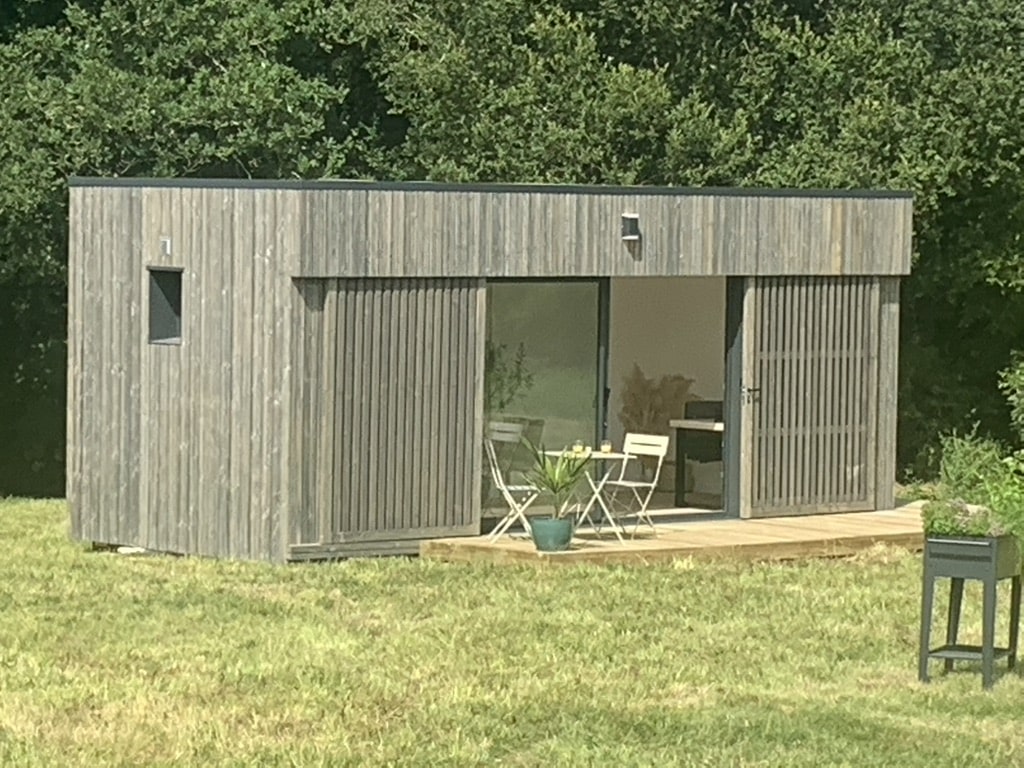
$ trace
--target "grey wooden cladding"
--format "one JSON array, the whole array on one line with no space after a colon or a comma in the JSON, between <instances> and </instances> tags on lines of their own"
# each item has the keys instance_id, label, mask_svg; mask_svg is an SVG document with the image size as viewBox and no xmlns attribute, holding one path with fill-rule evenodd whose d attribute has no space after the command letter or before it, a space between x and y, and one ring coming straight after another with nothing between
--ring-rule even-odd
<instances>
[{"instance_id":1,"label":"grey wooden cladding","mask_svg":"<svg viewBox=\"0 0 1024 768\"><path fill-rule=\"evenodd\" d=\"M753 384L746 406L752 426L750 433L750 479L748 515L753 516L875 509L876 498L877 398L879 380L880 279L870 277L808 278L758 278L753 280L752 356L748 375Z\"/></svg>"},{"instance_id":2,"label":"grey wooden cladding","mask_svg":"<svg viewBox=\"0 0 1024 768\"><path fill-rule=\"evenodd\" d=\"M143 479L142 545L155 549L234 557L282 559L282 540L278 532L283 489L288 470L279 437L288 421L281 394L288 386L288 369L276 364L276 345L289 348L288 328L275 309L291 295L276 263L276 254L293 246L294 235L288 224L293 202L270 190L237 198L232 191L209 189L147 189L143 205L146 249L142 258L148 265L183 267L183 323L181 348L142 343L143 366L141 402L144 430L139 453L148 468ZM162 237L170 237L170 255L155 247Z\"/></svg>"},{"instance_id":3,"label":"grey wooden cladding","mask_svg":"<svg viewBox=\"0 0 1024 768\"><path fill-rule=\"evenodd\" d=\"M277 254L297 251L298 200L283 192L222 190L206 188L72 189L69 271L69 389L68 494L75 538L196 554L278 560L285 558L282 525L291 468L287 432L291 370L277 362L280 353L291 348L290 325L280 305L290 306L292 286L278 263ZM180 346L147 343L149 267L182 268L182 334ZM170 238L170 254L160 247L163 238Z\"/></svg>"},{"instance_id":4,"label":"grey wooden cladding","mask_svg":"<svg viewBox=\"0 0 1024 768\"><path fill-rule=\"evenodd\" d=\"M141 429L140 414L131 407L139 392L140 361L136 337L119 329L131 326L141 313L143 276L142 268L127 266L141 239L140 224L141 190L108 189L96 194L82 190L72 190L69 226L69 262L68 273L69 309L68 341L67 496L71 514L71 533L75 538L102 541L133 541L139 534L138 508L140 468L136 450Z\"/></svg>"},{"instance_id":5,"label":"grey wooden cladding","mask_svg":"<svg viewBox=\"0 0 1024 768\"><path fill-rule=\"evenodd\" d=\"M489 276L496 277L590 276L674 276L900 274L910 271L910 236L906 213L913 204L908 198L729 195L661 194L584 194L533 192L527 187L515 192L334 189L297 191L304 201L303 246L295 275L329 277ZM638 213L643 241L635 251L621 241L621 215Z\"/></svg>"},{"instance_id":6,"label":"grey wooden cladding","mask_svg":"<svg viewBox=\"0 0 1024 768\"><path fill-rule=\"evenodd\" d=\"M876 444L873 449L877 463L876 477L877 481L875 505L876 509L888 509L895 506L896 454L898 402L898 356L900 337L899 324L900 280L893 277L879 278L879 346Z\"/></svg>"},{"instance_id":7,"label":"grey wooden cladding","mask_svg":"<svg viewBox=\"0 0 1024 768\"><path fill-rule=\"evenodd\" d=\"M296 280L296 316L301 324L302 342L294 348L292 366L301 372L302 405L296 445L304 457L299 506L303 513L292 515L291 542L297 555L321 548L343 553L345 543L359 549L371 542L478 533L481 466L483 291L482 280Z\"/></svg>"}]
</instances>

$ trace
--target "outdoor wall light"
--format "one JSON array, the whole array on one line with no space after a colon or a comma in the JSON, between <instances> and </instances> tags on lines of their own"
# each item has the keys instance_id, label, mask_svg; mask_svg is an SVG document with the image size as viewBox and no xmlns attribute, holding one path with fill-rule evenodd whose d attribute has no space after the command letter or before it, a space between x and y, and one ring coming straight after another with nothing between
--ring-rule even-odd
<instances>
[{"instance_id":1,"label":"outdoor wall light","mask_svg":"<svg viewBox=\"0 0 1024 768\"><path fill-rule=\"evenodd\" d=\"M623 213L621 219L621 235L623 241L632 242L639 241L641 238L639 222L639 215L635 213Z\"/></svg>"},{"instance_id":2,"label":"outdoor wall light","mask_svg":"<svg viewBox=\"0 0 1024 768\"><path fill-rule=\"evenodd\" d=\"M170 256L172 252L172 241L170 237L160 237L160 248L162 255L166 256Z\"/></svg>"}]
</instances>

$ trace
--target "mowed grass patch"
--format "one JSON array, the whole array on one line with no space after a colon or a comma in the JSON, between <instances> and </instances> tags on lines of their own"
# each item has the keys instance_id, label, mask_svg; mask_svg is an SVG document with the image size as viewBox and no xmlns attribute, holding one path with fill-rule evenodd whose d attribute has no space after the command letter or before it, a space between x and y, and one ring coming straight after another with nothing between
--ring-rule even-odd
<instances>
[{"instance_id":1,"label":"mowed grass patch","mask_svg":"<svg viewBox=\"0 0 1024 768\"><path fill-rule=\"evenodd\" d=\"M6 500L0 511L0 765L461 765L1000 766L1024 764L1024 732L1017 726L1024 687L1018 674L1005 675L985 694L976 668L937 679L930 687L915 682L920 562L915 555L885 548L852 560L811 561L795 564L705 564L686 561L658 567L530 568L448 565L406 558L281 566L168 557L128 557L92 551L68 540L65 503ZM977 593L968 593L965 637L977 640Z\"/></svg>"}]
</instances>

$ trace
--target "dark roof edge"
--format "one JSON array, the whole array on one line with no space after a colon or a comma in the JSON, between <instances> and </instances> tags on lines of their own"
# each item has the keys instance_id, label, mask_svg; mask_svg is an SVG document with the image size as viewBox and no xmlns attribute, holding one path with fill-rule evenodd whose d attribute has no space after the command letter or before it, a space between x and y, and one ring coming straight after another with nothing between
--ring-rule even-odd
<instances>
[{"instance_id":1,"label":"dark roof edge","mask_svg":"<svg viewBox=\"0 0 1024 768\"><path fill-rule=\"evenodd\" d=\"M559 184L469 183L464 184L423 181L363 181L359 180L237 179L115 177L87 177L73 176L68 178L69 187L186 188L229 189L340 190L449 192L524 193L684 196L700 195L719 196L846 198L888 198L913 199L913 193L905 190L813 189L784 189L745 187L675 187L653 186L615 186Z\"/></svg>"}]
</instances>

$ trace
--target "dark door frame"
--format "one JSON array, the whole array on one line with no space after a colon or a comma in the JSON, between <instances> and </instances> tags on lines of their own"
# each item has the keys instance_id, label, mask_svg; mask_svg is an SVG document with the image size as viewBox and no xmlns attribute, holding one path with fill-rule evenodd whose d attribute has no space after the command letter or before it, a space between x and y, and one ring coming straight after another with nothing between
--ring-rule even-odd
<instances>
[{"instance_id":1,"label":"dark door frame","mask_svg":"<svg viewBox=\"0 0 1024 768\"><path fill-rule=\"evenodd\" d=\"M725 385L723 409L724 430L723 437L723 511L726 517L739 518L741 510L742 444L742 414L744 397L756 396L756 392L746 392L747 384L743 381L744 343L744 305L746 286L746 277L731 276L726 278L725 367Z\"/></svg>"},{"instance_id":2,"label":"dark door frame","mask_svg":"<svg viewBox=\"0 0 1024 768\"><path fill-rule=\"evenodd\" d=\"M609 386L609 366L610 352L609 348L610 336L610 277L597 278L598 284L598 358L596 404L595 446L607 437L608 423L608 409L611 390Z\"/></svg>"}]
</instances>

